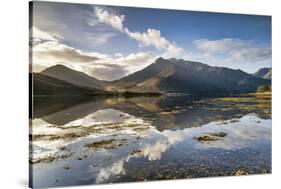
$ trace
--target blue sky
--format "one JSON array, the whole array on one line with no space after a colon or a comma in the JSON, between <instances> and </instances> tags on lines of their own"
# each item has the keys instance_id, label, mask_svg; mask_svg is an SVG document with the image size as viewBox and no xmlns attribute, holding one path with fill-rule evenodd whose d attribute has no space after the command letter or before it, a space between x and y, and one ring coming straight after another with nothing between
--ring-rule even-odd
<instances>
[{"instance_id":1,"label":"blue sky","mask_svg":"<svg viewBox=\"0 0 281 189\"><path fill-rule=\"evenodd\" d=\"M156 57L172 58L173 57L202 62L214 66L222 66L237 69L241 69L247 72L256 72L260 67L271 67L271 17L267 16L215 13L171 10L139 8L104 6L98 6L82 4L43 2L35 2L33 9L33 52L34 71L40 71L55 64L61 64L104 80L111 80L118 79L143 68L152 63Z\"/></svg>"}]
</instances>

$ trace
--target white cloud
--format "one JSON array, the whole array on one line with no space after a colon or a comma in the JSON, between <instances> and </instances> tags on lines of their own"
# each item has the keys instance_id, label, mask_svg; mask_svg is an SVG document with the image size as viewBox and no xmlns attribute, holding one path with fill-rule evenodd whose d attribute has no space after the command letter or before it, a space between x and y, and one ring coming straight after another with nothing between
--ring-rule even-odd
<instances>
[{"instance_id":1,"label":"white cloud","mask_svg":"<svg viewBox=\"0 0 281 189\"><path fill-rule=\"evenodd\" d=\"M51 33L43 31L38 28L34 26L32 28L32 41L36 43L38 43L44 41L58 41L63 38L58 34L56 33Z\"/></svg>"},{"instance_id":2,"label":"white cloud","mask_svg":"<svg viewBox=\"0 0 281 189\"><path fill-rule=\"evenodd\" d=\"M272 52L271 48L244 48L246 49L242 49L234 51L231 54L231 58L230 56L231 61L249 62L249 63L253 62L268 61L266 60L271 61L271 56Z\"/></svg>"},{"instance_id":3,"label":"white cloud","mask_svg":"<svg viewBox=\"0 0 281 189\"><path fill-rule=\"evenodd\" d=\"M178 56L183 52L183 49L179 47L173 42L171 42L162 36L160 30L155 29L151 28L147 29L147 31L143 32L132 32L127 28L124 27L123 24L125 17L124 15L116 15L105 10L99 7L94 7L95 14L99 21L108 25L123 33L127 34L127 36L137 41L138 42L140 47L147 47L152 46L159 50L165 51L160 55L166 58L168 58ZM89 22L92 26L97 24L95 20L96 19L92 19L94 20Z\"/></svg>"},{"instance_id":4,"label":"white cloud","mask_svg":"<svg viewBox=\"0 0 281 189\"><path fill-rule=\"evenodd\" d=\"M94 64L86 66L83 66L81 71L98 79L103 80L110 81L122 78L130 73L126 66L122 66L117 64L101 63L103 64Z\"/></svg>"},{"instance_id":5,"label":"white cloud","mask_svg":"<svg viewBox=\"0 0 281 189\"><path fill-rule=\"evenodd\" d=\"M33 61L37 62L42 61L47 61L59 63L59 62L72 63L82 63L93 62L99 59L99 54L97 53L90 53L82 52L82 51L62 44L54 41L50 41L43 43L39 44L33 48Z\"/></svg>"},{"instance_id":6,"label":"white cloud","mask_svg":"<svg viewBox=\"0 0 281 189\"><path fill-rule=\"evenodd\" d=\"M133 53L126 55L119 53L113 55L109 55L95 52L86 52L76 48L63 44L61 40L63 38L56 33L54 33L43 31L33 26L33 36L31 40L34 45L32 49L32 70L35 72L40 72L49 67L58 64L64 65L72 69L83 72L89 75L102 80L114 80L119 79L134 72L144 68L153 62L156 56L149 52L143 52ZM125 16L118 16L108 13L109 12L95 6L95 18L87 20L88 24L94 26L98 24L100 29L100 23L104 23L119 31L124 33L123 23ZM106 43L111 38L118 34L109 30L106 30L101 33L88 33L87 38L91 43L100 44Z\"/></svg>"},{"instance_id":7,"label":"white cloud","mask_svg":"<svg viewBox=\"0 0 281 189\"><path fill-rule=\"evenodd\" d=\"M156 48L160 50L165 50L165 51L161 56L168 58L175 56L178 56L183 50L182 48L178 47L177 47L175 43L172 43L165 38L161 36L161 34L160 30L153 29L149 28L146 32L130 32L128 28L125 28L125 31L130 38L134 39L139 42L139 46L142 47L154 46Z\"/></svg>"},{"instance_id":8,"label":"white cloud","mask_svg":"<svg viewBox=\"0 0 281 189\"><path fill-rule=\"evenodd\" d=\"M184 50L182 48L178 47L177 46L173 44L169 44L167 47L166 51L161 54L160 56L164 58L170 58L181 57L184 52Z\"/></svg>"},{"instance_id":9,"label":"white cloud","mask_svg":"<svg viewBox=\"0 0 281 189\"><path fill-rule=\"evenodd\" d=\"M98 7L94 7L94 9L96 16L100 22L107 24L118 30L123 32L124 30L123 26L123 22L125 18L125 16L123 15L118 16L113 14L111 14L107 11L102 9L103 8ZM92 26L94 22L95 23L94 21L92 24Z\"/></svg>"},{"instance_id":10,"label":"white cloud","mask_svg":"<svg viewBox=\"0 0 281 189\"><path fill-rule=\"evenodd\" d=\"M117 54L113 56L108 56L107 58L101 59L95 64L90 65L86 67L83 71L99 79L104 80L114 80L119 79L130 74L140 70L152 63L155 57L148 52L140 52L138 53L134 53L126 55L118 54Z\"/></svg>"},{"instance_id":11,"label":"white cloud","mask_svg":"<svg viewBox=\"0 0 281 189\"><path fill-rule=\"evenodd\" d=\"M183 131L171 131L167 130L167 131L156 133L161 136L156 142L151 144L149 143L144 145L143 150L142 148L143 154L143 156L148 158L148 160L152 161L156 160L160 160L163 153L169 149L172 146L178 143L183 141L185 136Z\"/></svg>"},{"instance_id":12,"label":"white cloud","mask_svg":"<svg viewBox=\"0 0 281 189\"><path fill-rule=\"evenodd\" d=\"M131 73L132 73L141 69L142 69L150 64L155 60L155 56L151 54L148 52L141 52L137 53L132 53L126 56L123 56L123 55L118 58L114 58L113 62L120 65L125 65L129 71Z\"/></svg>"},{"instance_id":13,"label":"white cloud","mask_svg":"<svg viewBox=\"0 0 281 189\"><path fill-rule=\"evenodd\" d=\"M227 38L223 39L215 40L201 39L193 41L193 45L195 46L195 51L187 53L184 58L186 58L197 61L204 62L211 65L221 66L225 66L236 69L238 68L250 72L254 72L259 67L267 65L270 66L271 62L271 54L272 52L271 47L257 47L253 40L245 40L233 38ZM255 67L250 65L255 64Z\"/></svg>"},{"instance_id":14,"label":"white cloud","mask_svg":"<svg viewBox=\"0 0 281 189\"><path fill-rule=\"evenodd\" d=\"M85 52L80 50L60 43L56 41L46 41L39 44L32 48L33 54L32 67L34 72L40 72L49 67L58 64L64 65L72 69L83 72L89 75L97 78L103 80L114 80L119 79L129 74L139 70L145 67L150 64L155 57L148 52L144 52L134 53L126 55L120 54L112 55L108 55L95 52Z\"/></svg>"},{"instance_id":15,"label":"white cloud","mask_svg":"<svg viewBox=\"0 0 281 189\"><path fill-rule=\"evenodd\" d=\"M252 42L250 41L238 39L230 38L223 38L225 39L213 40L203 39L195 40L193 43L197 49L207 52L212 53L221 53L228 52L239 49L248 47Z\"/></svg>"},{"instance_id":16,"label":"white cloud","mask_svg":"<svg viewBox=\"0 0 281 189\"><path fill-rule=\"evenodd\" d=\"M102 54L93 52L89 53L90 52L84 52L80 50L60 43L56 41L48 41L39 44L32 48L32 59L33 71L37 72L41 71L47 67L53 66L57 64L61 64L78 71L82 71L83 67L87 67L87 65L89 65L101 59L103 59L107 58L107 56Z\"/></svg>"},{"instance_id":17,"label":"white cloud","mask_svg":"<svg viewBox=\"0 0 281 189\"><path fill-rule=\"evenodd\" d=\"M111 166L104 168L101 169L98 174L96 178L96 183L101 183L105 181L111 177L111 176L120 175L120 174L123 175L125 174L124 166L125 160L123 159L121 160L120 160L116 162Z\"/></svg>"},{"instance_id":18,"label":"white cloud","mask_svg":"<svg viewBox=\"0 0 281 189\"><path fill-rule=\"evenodd\" d=\"M140 46L143 47L151 46L152 45L156 47L158 49L164 49L168 47L170 43L169 42L169 41L161 36L161 32L159 30L153 29L148 28L146 32L131 32L126 28L125 30L128 35L129 36L134 39L138 41Z\"/></svg>"},{"instance_id":19,"label":"white cloud","mask_svg":"<svg viewBox=\"0 0 281 189\"><path fill-rule=\"evenodd\" d=\"M95 34L91 34L89 35L88 39L95 44L99 45L102 44L106 43L109 39L117 35L116 33L112 33L108 32L108 33Z\"/></svg>"}]
</instances>

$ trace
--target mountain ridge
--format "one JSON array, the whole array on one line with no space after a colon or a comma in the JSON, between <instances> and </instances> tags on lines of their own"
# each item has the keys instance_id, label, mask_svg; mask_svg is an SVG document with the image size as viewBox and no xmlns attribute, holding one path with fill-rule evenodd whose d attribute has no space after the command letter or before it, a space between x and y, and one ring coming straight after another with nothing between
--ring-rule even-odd
<instances>
[{"instance_id":1,"label":"mountain ridge","mask_svg":"<svg viewBox=\"0 0 281 189\"><path fill-rule=\"evenodd\" d=\"M30 78L33 88L33 95L62 95L66 96L77 95L84 95L99 94L103 94L104 92L100 90L96 89L88 88L75 85L62 80L57 79L40 73L30 73L29 76L29 80Z\"/></svg>"},{"instance_id":2,"label":"mountain ridge","mask_svg":"<svg viewBox=\"0 0 281 189\"><path fill-rule=\"evenodd\" d=\"M181 59L164 59L160 57L153 63L141 70L119 80L114 81L111 89L113 88L121 90L123 89L135 91L142 91L151 90L155 92L175 92L195 94L208 93L241 93L254 92L259 85L268 84L268 81L260 78L257 78L241 70L236 70L228 68L212 66L198 62L188 61Z\"/></svg>"},{"instance_id":3,"label":"mountain ridge","mask_svg":"<svg viewBox=\"0 0 281 189\"><path fill-rule=\"evenodd\" d=\"M261 68L254 73L253 74L254 76L266 79L271 79L272 75L272 68L270 67L268 68Z\"/></svg>"},{"instance_id":4,"label":"mountain ridge","mask_svg":"<svg viewBox=\"0 0 281 189\"><path fill-rule=\"evenodd\" d=\"M111 81L101 81L84 73L73 70L65 66L58 65L48 68L40 73L45 75L83 87L104 90L110 92L117 92L125 93L123 92L142 93L169 93L171 92L193 94L217 94L244 93L255 92L259 86L264 85L271 84L271 80L264 79L245 72L239 69L233 69L224 67L210 66L206 64L198 62L189 61L182 59L170 58L172 59L166 59L159 57L154 62L143 69L117 80Z\"/></svg>"},{"instance_id":5,"label":"mountain ridge","mask_svg":"<svg viewBox=\"0 0 281 189\"><path fill-rule=\"evenodd\" d=\"M63 65L58 64L58 65L53 66L46 69L39 73L41 74L55 78L61 80L66 81L69 83L70 83L81 86L88 87L96 89L103 89L106 82L102 81L88 75L83 72L77 71L69 68Z\"/></svg>"}]
</instances>

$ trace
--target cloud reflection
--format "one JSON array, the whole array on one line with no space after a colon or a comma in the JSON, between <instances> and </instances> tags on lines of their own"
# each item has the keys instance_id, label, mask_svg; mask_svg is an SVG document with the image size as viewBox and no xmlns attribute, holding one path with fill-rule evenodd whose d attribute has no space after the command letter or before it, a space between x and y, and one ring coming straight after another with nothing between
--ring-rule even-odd
<instances>
[{"instance_id":1,"label":"cloud reflection","mask_svg":"<svg viewBox=\"0 0 281 189\"><path fill-rule=\"evenodd\" d=\"M161 132L154 127L152 123L115 109L102 109L88 115L83 118L78 119L61 126L52 125L41 119L33 119L33 135L45 135L52 138L54 134L57 136L53 139L47 138L40 139L33 141L34 149L34 154L33 158L38 159L43 158L47 155L57 156L61 152L60 148L67 147L70 153L80 157L84 154L101 154L101 157L104 152L109 152L112 157L112 164L108 165L109 162L105 162L97 167L90 167L91 171L96 174L95 177L97 183L102 183L115 176L126 174L124 166L126 162L128 162L133 158L141 157L146 158L150 161L154 161L161 160L162 156L172 147L176 150L180 150L179 144L183 144L189 149L205 149L216 148L226 150L235 150L248 147L256 144L256 141L271 140L271 120L266 120L259 118L254 114L250 114L238 119L233 119L226 121L221 121L211 122L200 127L187 128L182 130L165 130ZM85 144L96 141L109 140L117 141L119 138L128 140L128 145L122 146L117 146L114 150L110 148L98 149L90 148L86 148ZM204 143L198 142L193 138L209 133L216 133L223 132L228 134L220 140ZM139 153L131 153L135 150ZM67 137L69 135L72 137Z\"/></svg>"},{"instance_id":2,"label":"cloud reflection","mask_svg":"<svg viewBox=\"0 0 281 189\"><path fill-rule=\"evenodd\" d=\"M193 128L188 128L181 130L171 131L173 130L166 130L160 133L157 129L149 130L146 134L144 142L139 145L140 153L136 155L132 155L130 154L108 167L101 169L96 178L96 182L99 183L103 182L112 176L120 175L121 173L125 175L124 163L129 162L132 157L145 157L151 161L160 160L163 153L173 146L175 146L179 143L185 142L189 145L194 145L191 147L196 148L204 149L213 148L217 148L225 150L235 150L248 147L255 144L256 141L261 140L271 140L271 120L264 120L259 118L252 114L245 116L238 120L229 120L222 125L221 122L212 122L201 127ZM207 143L201 143L194 140L194 136L199 136L211 132L226 132L227 136L218 141ZM118 167L118 172L114 167ZM122 169L119 167L122 166Z\"/></svg>"}]
</instances>

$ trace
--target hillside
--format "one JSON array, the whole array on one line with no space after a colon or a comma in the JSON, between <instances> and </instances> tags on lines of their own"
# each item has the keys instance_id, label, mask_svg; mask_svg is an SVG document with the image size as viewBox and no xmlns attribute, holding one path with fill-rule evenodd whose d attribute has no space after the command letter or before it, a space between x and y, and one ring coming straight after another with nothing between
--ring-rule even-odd
<instances>
[{"instance_id":1,"label":"hillside","mask_svg":"<svg viewBox=\"0 0 281 189\"><path fill-rule=\"evenodd\" d=\"M272 75L272 68L262 68L260 69L252 75L254 75L254 76L266 79L271 79Z\"/></svg>"},{"instance_id":2,"label":"hillside","mask_svg":"<svg viewBox=\"0 0 281 189\"><path fill-rule=\"evenodd\" d=\"M61 65L53 66L36 75L37 82L41 82L41 84L37 86L40 93L46 91L62 94L64 88L70 94L74 93L94 91L100 93L105 93L105 91L109 91L114 92L114 96L120 94L129 96L152 93L169 93L173 92L177 93L198 94L217 94L244 93L255 92L259 86L271 84L271 80L261 78L258 76L267 77L271 76L271 69L266 70L262 69L258 71L254 76L243 71L222 67L210 66L206 64L178 59L173 58L169 59L158 58L155 62L143 69L130 75L118 80L109 82L105 81L101 81L82 72L76 71Z\"/></svg>"},{"instance_id":3,"label":"hillside","mask_svg":"<svg viewBox=\"0 0 281 189\"><path fill-rule=\"evenodd\" d=\"M107 89L113 89L134 91L173 92L196 94L210 94L233 93L247 93L256 91L257 87L261 85L269 84L271 82L265 79L258 78L240 70L236 70L222 67L216 67L196 62L186 61L182 59L168 59L158 58L155 62L142 70L134 73L126 77L111 83Z\"/></svg>"},{"instance_id":4,"label":"hillside","mask_svg":"<svg viewBox=\"0 0 281 189\"><path fill-rule=\"evenodd\" d=\"M102 91L89 88L82 87L54 78L38 73L35 73L31 74L30 72L29 78L32 79L33 77L33 95L68 95L66 96L77 95L100 94L105 93Z\"/></svg>"},{"instance_id":5,"label":"hillside","mask_svg":"<svg viewBox=\"0 0 281 189\"><path fill-rule=\"evenodd\" d=\"M101 81L82 72L76 71L69 68L65 66L61 65L57 65L50 67L42 71L41 74L44 75L48 76L71 83L77 85L90 88L103 89L106 82L102 81Z\"/></svg>"}]
</instances>

